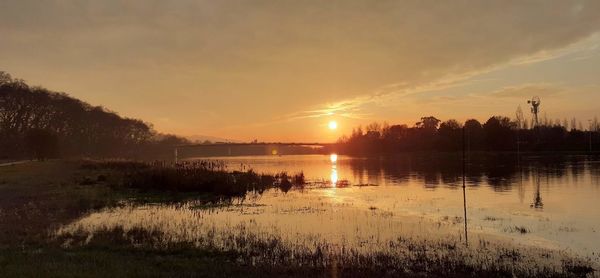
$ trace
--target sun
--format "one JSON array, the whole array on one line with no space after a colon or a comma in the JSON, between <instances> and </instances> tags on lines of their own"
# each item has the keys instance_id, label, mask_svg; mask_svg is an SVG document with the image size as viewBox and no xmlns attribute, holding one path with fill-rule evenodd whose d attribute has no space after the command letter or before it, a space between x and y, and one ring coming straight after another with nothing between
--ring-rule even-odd
<instances>
[{"instance_id":1,"label":"sun","mask_svg":"<svg viewBox=\"0 0 600 278\"><path fill-rule=\"evenodd\" d=\"M337 125L338 126L336 121L330 121L328 124L329 129L333 130L337 129Z\"/></svg>"}]
</instances>

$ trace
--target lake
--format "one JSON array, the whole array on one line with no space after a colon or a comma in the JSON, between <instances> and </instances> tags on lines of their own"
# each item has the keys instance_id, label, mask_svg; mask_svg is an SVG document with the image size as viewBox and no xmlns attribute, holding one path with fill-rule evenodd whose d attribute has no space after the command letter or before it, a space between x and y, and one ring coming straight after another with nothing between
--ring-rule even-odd
<instances>
[{"instance_id":1,"label":"lake","mask_svg":"<svg viewBox=\"0 0 600 278\"><path fill-rule=\"evenodd\" d=\"M426 155L406 155L387 158L370 157L364 158L336 155L301 155L194 158L225 161L229 170L249 170L270 173L285 171L291 174L303 172L309 184L306 188L285 193L275 189L263 193L249 196L244 200L228 205L205 208L194 202L180 204L132 205L95 212L60 229L59 234L77 230L91 231L119 226L128 229L142 227L166 234L165 242L192 242L198 244L211 240L210 244L231 247L228 238L251 233L259 237L268 238L274 235L296 248L311 248L323 242L342 248L350 248L366 253L389 248L389 241L404 237L433 241L451 238L457 242L465 243L465 202L466 206L468 241L475 246L487 242L498 242L570 253L598 262L600 258L600 161L597 157L548 155L540 156L522 156L491 154L468 156L466 164L466 189L463 196L461 155L430 154Z\"/></svg>"}]
</instances>

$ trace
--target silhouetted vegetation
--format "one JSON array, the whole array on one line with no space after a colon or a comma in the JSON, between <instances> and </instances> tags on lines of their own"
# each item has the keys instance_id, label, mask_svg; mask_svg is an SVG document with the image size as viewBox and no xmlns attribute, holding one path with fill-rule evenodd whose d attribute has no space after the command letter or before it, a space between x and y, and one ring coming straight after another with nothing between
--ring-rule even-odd
<instances>
[{"instance_id":1,"label":"silhouetted vegetation","mask_svg":"<svg viewBox=\"0 0 600 278\"><path fill-rule=\"evenodd\" d=\"M482 125L477 119L469 119L464 124L452 119L443 122L432 116L422 118L412 127L402 124L393 125L373 123L368 125L364 128L360 127L356 128L349 137L343 137L339 139L337 148L340 153L355 154L389 154L399 152L422 151L462 151L463 137L463 127L465 144L468 151L581 151L600 150L600 125L596 119L590 122L590 128L586 131L582 130L582 125L573 118L570 128L567 120L561 121L551 121L545 120L534 128L529 128L522 119L516 120L501 116L494 116L490 118Z\"/></svg>"},{"instance_id":2,"label":"silhouetted vegetation","mask_svg":"<svg viewBox=\"0 0 600 278\"><path fill-rule=\"evenodd\" d=\"M177 136L159 134L153 130L151 125L140 120L122 117L115 113L100 106L94 106L63 93L53 92L44 88L28 86L23 80L12 78L9 74L0 71L0 155L6 158L33 158L42 159L60 156L67 157L79 156L96 157L138 157L151 154L171 154L172 150L171 146L188 142Z\"/></svg>"},{"instance_id":3,"label":"silhouetted vegetation","mask_svg":"<svg viewBox=\"0 0 600 278\"><path fill-rule=\"evenodd\" d=\"M179 163L174 165L159 163L140 165L133 167L128 167L124 179L124 186L147 190L161 190L183 192L192 192L209 193L214 195L228 198L233 197L243 197L249 192L262 193L269 188L278 188L285 193L293 187L304 187L305 181L303 173L289 175L285 172L274 174L259 174L252 170L244 171L228 171L224 163L212 161L197 161L188 163ZM127 164L130 162L122 162Z\"/></svg>"},{"instance_id":4,"label":"silhouetted vegetation","mask_svg":"<svg viewBox=\"0 0 600 278\"><path fill-rule=\"evenodd\" d=\"M42 129L29 129L25 134L24 138L26 147L30 154L39 160L43 160L47 158L57 156L58 151L58 136L50 130Z\"/></svg>"}]
</instances>

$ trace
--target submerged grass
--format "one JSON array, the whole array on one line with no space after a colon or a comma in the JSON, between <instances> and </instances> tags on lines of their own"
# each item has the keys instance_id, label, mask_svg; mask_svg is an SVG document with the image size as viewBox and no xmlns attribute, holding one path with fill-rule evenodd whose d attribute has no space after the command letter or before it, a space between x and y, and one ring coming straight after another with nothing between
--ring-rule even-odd
<instances>
[{"instance_id":1,"label":"submerged grass","mask_svg":"<svg viewBox=\"0 0 600 278\"><path fill-rule=\"evenodd\" d=\"M357 277L396 277L400 276L457 277L582 277L593 274L594 269L584 261L572 259L559 253L542 250L529 250L487 242L474 247L465 247L458 239L430 240L399 237L393 240L381 243L366 250L350 246L335 244L315 238L304 239L291 242L275 234L260 232L244 224L240 224L225 230L217 229L209 230L201 237L190 240L175 240L161 231L138 227L107 227L90 232L83 229L76 229L59 233L56 240L71 251L81 248L95 248L116 243L120 246L131 246L139 250L153 250L157 252L191 252L198 249L219 254L228 254L229 258L238 265L265 270L265 274L280 272L286 270L295 273L315 273Z\"/></svg>"},{"instance_id":2,"label":"submerged grass","mask_svg":"<svg viewBox=\"0 0 600 278\"><path fill-rule=\"evenodd\" d=\"M506 233L507 232L514 233L526 234L530 232L531 231L524 226L512 226L514 227L509 227L505 228Z\"/></svg>"}]
</instances>

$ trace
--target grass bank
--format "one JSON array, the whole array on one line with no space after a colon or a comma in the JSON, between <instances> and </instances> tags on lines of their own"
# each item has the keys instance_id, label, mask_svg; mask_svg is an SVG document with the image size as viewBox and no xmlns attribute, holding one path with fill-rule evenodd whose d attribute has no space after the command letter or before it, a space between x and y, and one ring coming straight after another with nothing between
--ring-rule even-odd
<instances>
[{"instance_id":1,"label":"grass bank","mask_svg":"<svg viewBox=\"0 0 600 278\"><path fill-rule=\"evenodd\" d=\"M246 172L227 173L223 167L194 164L169 165L119 161L80 161L48 160L0 167L0 251L0 277L76 277L171 276L236 277L261 277L265 269L240 265L230 252L221 252L198 249L160 250L135 248L121 241L115 242L105 241L100 243L73 249L65 249L52 238L52 231L80 217L103 208L120 206L126 203L152 203L177 202L192 199L207 203L243 197L248 190L258 191L277 186L284 190L300 184L302 175L288 176L285 172L274 175L261 175L250 171ZM287 270L283 268L269 270L274 274L288 275ZM227 190L218 189L217 184L223 184Z\"/></svg>"}]
</instances>

